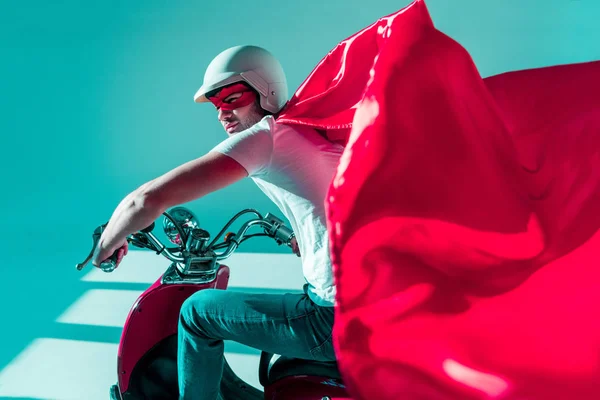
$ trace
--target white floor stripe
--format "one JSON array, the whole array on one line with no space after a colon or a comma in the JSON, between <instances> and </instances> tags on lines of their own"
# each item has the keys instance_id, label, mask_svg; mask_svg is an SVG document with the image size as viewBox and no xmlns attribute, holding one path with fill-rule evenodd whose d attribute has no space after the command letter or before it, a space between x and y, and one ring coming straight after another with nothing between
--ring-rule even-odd
<instances>
[{"instance_id":1,"label":"white floor stripe","mask_svg":"<svg viewBox=\"0 0 600 400\"><path fill-rule=\"evenodd\" d=\"M82 341L43 338L37 339L16 358L13 362L0 372L0 396L11 397L26 397L42 399L71 400L107 400L109 387L115 383L117 345Z\"/></svg>"},{"instance_id":2,"label":"white floor stripe","mask_svg":"<svg viewBox=\"0 0 600 400\"><path fill-rule=\"evenodd\" d=\"M142 291L126 290L96 289L92 289L87 291L62 314L56 322L99 326L117 327L122 328L125 322L130 309L137 299L143 293Z\"/></svg>"},{"instance_id":3,"label":"white floor stripe","mask_svg":"<svg viewBox=\"0 0 600 400\"><path fill-rule=\"evenodd\" d=\"M109 388L116 382L116 368L117 345L113 344L46 338L34 340L9 366L0 372L0 397L27 397L47 400L107 400ZM252 386L262 389L258 380L258 369L259 355L235 354L225 352L226 357L231 367L238 376Z\"/></svg>"},{"instance_id":4,"label":"white floor stripe","mask_svg":"<svg viewBox=\"0 0 600 400\"><path fill-rule=\"evenodd\" d=\"M243 253L236 253L226 260L225 264L229 266L231 270L231 274L229 284L233 287L246 287L272 289L299 290L305 282L302 272L302 267L300 258L292 254Z\"/></svg>"}]
</instances>

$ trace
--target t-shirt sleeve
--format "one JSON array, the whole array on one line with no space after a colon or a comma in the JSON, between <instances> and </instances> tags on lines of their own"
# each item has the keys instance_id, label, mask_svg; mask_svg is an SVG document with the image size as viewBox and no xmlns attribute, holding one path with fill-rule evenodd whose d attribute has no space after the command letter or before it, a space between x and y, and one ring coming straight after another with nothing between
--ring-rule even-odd
<instances>
[{"instance_id":1,"label":"t-shirt sleeve","mask_svg":"<svg viewBox=\"0 0 600 400\"><path fill-rule=\"evenodd\" d=\"M216 146L211 150L228 156L232 158L245 168L249 176L257 176L263 174L270 164L273 148L273 141L269 124L259 123L246 130L233 135Z\"/></svg>"}]
</instances>

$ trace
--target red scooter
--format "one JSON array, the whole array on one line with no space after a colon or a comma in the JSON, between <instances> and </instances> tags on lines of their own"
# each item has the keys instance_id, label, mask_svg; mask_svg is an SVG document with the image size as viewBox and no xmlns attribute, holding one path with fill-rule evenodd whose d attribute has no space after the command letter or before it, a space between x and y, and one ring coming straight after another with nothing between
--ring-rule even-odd
<instances>
[{"instance_id":1,"label":"red scooter","mask_svg":"<svg viewBox=\"0 0 600 400\"><path fill-rule=\"evenodd\" d=\"M212 241L208 231L199 227L198 219L187 208L175 207L164 213L163 229L169 240L176 247L166 247L152 232L154 224L127 237L129 244L154 251L172 261L164 274L142 294L132 306L123 329L118 349L117 370L117 383L110 388L110 400L141 400L178 399L177 362L177 330L180 307L185 300L197 291L209 288L227 290L230 268L218 262L229 257L241 243L252 237L261 236L271 237L279 244L291 245L294 234L281 220L270 214L264 216L252 209L243 210L232 218ZM259 380L264 389L264 393L240 379L225 361L221 386L221 395L226 400L316 400L345 399L350 400L335 362L322 362L287 357L262 351L259 363ZM245 222L237 233L226 233L223 241L218 241L231 225L244 214L254 214L253 218ZM77 264L77 269L81 270L90 260L106 224L94 230L92 251L83 263ZM99 267L109 273L115 269L116 253ZM252 227L262 227L263 233L248 234Z\"/></svg>"}]
</instances>

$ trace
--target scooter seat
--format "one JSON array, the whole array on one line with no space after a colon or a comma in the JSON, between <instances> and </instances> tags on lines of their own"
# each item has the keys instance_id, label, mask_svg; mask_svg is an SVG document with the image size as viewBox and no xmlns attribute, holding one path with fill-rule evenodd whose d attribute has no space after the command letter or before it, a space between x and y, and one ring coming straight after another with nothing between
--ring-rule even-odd
<instances>
[{"instance_id":1,"label":"scooter seat","mask_svg":"<svg viewBox=\"0 0 600 400\"><path fill-rule=\"evenodd\" d=\"M337 362L325 362L288 357L265 352L263 351L261 354L259 369L259 380L262 386L266 386L275 382L282 378L290 376L305 375L336 379L341 381L342 379L337 366Z\"/></svg>"}]
</instances>

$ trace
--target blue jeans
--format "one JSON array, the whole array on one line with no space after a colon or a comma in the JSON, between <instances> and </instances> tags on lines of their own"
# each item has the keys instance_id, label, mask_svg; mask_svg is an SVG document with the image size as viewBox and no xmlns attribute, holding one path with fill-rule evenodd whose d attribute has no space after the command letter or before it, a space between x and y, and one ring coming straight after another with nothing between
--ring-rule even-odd
<instances>
[{"instance_id":1,"label":"blue jeans","mask_svg":"<svg viewBox=\"0 0 600 400\"><path fill-rule=\"evenodd\" d=\"M181 309L178 336L178 375L180 400L216 400L218 396L224 357L224 340L231 340L261 350L291 357L323 361L335 361L335 356L332 341L332 331L334 316L334 308L315 305L306 294L306 284L303 294L251 294L214 289L201 290L185 301Z\"/></svg>"}]
</instances>

